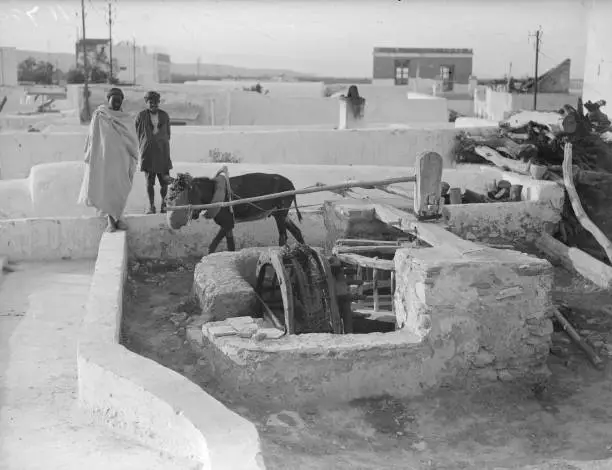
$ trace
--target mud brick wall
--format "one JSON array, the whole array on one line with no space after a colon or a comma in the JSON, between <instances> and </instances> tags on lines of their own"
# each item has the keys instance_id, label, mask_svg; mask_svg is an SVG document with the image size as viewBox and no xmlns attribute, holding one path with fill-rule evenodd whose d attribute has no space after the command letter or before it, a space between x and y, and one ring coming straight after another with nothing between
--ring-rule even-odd
<instances>
[{"instance_id":1,"label":"mud brick wall","mask_svg":"<svg viewBox=\"0 0 612 470\"><path fill-rule=\"evenodd\" d=\"M552 266L546 261L514 251L489 249L465 255L456 254L449 250L431 248L415 250L398 250L395 259L397 285L394 299L399 326L419 335L435 349L446 343L455 344L455 354L470 363L470 373L482 379L499 380L525 379L538 381L549 376L546 360L550 348L552 331L550 294L553 280Z\"/></svg>"}]
</instances>

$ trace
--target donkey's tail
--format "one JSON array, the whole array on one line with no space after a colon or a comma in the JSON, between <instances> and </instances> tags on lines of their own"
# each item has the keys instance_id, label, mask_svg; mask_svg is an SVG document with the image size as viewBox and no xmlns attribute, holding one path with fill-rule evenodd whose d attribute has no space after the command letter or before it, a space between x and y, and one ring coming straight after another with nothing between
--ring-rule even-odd
<instances>
[{"instance_id":1,"label":"donkey's tail","mask_svg":"<svg viewBox=\"0 0 612 470\"><path fill-rule=\"evenodd\" d=\"M295 207L296 211L299 222L301 222L303 219L298 207L297 203L297 199L294 195L294 202L293 200Z\"/></svg>"}]
</instances>

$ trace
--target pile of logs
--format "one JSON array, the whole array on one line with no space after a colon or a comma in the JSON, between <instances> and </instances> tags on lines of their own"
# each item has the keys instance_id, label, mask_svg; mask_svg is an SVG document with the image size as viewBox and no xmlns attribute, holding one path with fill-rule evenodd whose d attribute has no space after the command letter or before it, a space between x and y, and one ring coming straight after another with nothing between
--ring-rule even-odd
<instances>
[{"instance_id":1,"label":"pile of logs","mask_svg":"<svg viewBox=\"0 0 612 470\"><path fill-rule=\"evenodd\" d=\"M612 127L607 117L599 108L606 102L591 103L587 102L584 107L579 99L577 110L568 104L558 112L520 112L501 122L498 129L489 136L478 136L463 132L458 135L457 152L457 161L468 163L487 163L523 174L529 174L530 165L546 166L553 172L560 174L564 155L564 145L566 141L573 144L573 162L580 170L612 172ZM589 110L588 114L584 114L585 107Z\"/></svg>"},{"instance_id":2,"label":"pile of logs","mask_svg":"<svg viewBox=\"0 0 612 470\"><path fill-rule=\"evenodd\" d=\"M611 264L609 240L612 236L612 151L612 122L601 110L606 101L588 102L583 105L579 99L577 108L567 105L557 112L520 112L501 122L499 127L486 135L471 135L465 132L458 134L457 155L458 162L486 163L537 179L545 179L555 181L566 189L566 199L561 223L556 237L566 245L577 247L607 264Z\"/></svg>"}]
</instances>

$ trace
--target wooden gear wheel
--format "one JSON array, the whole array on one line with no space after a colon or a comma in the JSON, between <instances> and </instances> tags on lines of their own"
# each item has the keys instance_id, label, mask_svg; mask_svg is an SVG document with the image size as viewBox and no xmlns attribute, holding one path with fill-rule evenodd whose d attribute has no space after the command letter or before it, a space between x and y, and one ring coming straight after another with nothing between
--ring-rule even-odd
<instances>
[{"instance_id":1,"label":"wooden gear wheel","mask_svg":"<svg viewBox=\"0 0 612 470\"><path fill-rule=\"evenodd\" d=\"M287 334L326 333L343 334L344 330L337 302L335 281L329 264L322 252L305 245L299 245L291 248L273 248L260 256L256 270L257 281L255 290L258 295L275 314L280 323L284 324ZM282 314L278 311L282 309Z\"/></svg>"}]
</instances>

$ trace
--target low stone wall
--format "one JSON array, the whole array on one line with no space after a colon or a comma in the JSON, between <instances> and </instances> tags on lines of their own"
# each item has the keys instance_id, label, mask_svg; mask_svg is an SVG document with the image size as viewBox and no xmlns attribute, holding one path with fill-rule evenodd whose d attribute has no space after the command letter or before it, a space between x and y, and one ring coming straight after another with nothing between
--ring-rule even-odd
<instances>
[{"instance_id":1,"label":"low stone wall","mask_svg":"<svg viewBox=\"0 0 612 470\"><path fill-rule=\"evenodd\" d=\"M102 217L67 217L59 218L24 219L0 221L0 256L7 256L9 261L44 260L67 258L95 258L107 222ZM125 219L128 226L127 238L130 256L140 259L180 258L184 257L201 256L207 253L208 246L219 229L212 221L201 219L178 231L169 228L163 215L143 216L129 216ZM234 232L237 249L260 246L273 246L278 244L278 233L273 218L237 225ZM325 229L322 215L317 212L302 212L304 219L300 226L306 241L313 246L325 246ZM222 243L219 249L224 249L226 245Z\"/></svg>"},{"instance_id":2,"label":"low stone wall","mask_svg":"<svg viewBox=\"0 0 612 470\"><path fill-rule=\"evenodd\" d=\"M451 167L455 160L454 152L456 128L411 128L390 125L385 127L354 130L340 130L316 128L293 128L258 130L210 130L202 132L192 127L174 127L171 143L171 155L175 162L210 162L210 152L216 149L222 152L228 152L246 164L288 164L413 166L417 154L423 151L434 151L443 156L446 167ZM26 178L34 165L54 162L83 161L87 127L78 132L24 132L10 131L0 133L0 179Z\"/></svg>"},{"instance_id":3,"label":"low stone wall","mask_svg":"<svg viewBox=\"0 0 612 470\"><path fill-rule=\"evenodd\" d=\"M0 181L0 219L43 217L94 216L96 210L77 204L86 164L79 162L63 162L35 166L27 179ZM228 164L230 175L239 175L252 172L279 173L292 180L296 188L308 187L318 183L336 184L349 180L369 180L412 175L415 170L410 167L341 166L329 165L322 171L320 165L260 165ZM467 188L484 193L487 182L504 179L514 184L523 184L522 200L527 201L550 201L555 208L563 206L563 189L551 181L538 181L518 175L501 171L493 167L476 165L459 165L443 171L443 177L452 187ZM149 205L145 187L145 180L141 173L137 173L127 202L126 213L143 213ZM223 164L204 164L176 162L171 173L188 172L194 176L213 176ZM328 191L297 196L298 204L302 210L322 206L326 200L337 201L342 197ZM354 189L356 196L367 196L371 201L392 202L402 199L381 191ZM410 193L413 189L413 184L396 185ZM159 207L160 195L156 188L156 200Z\"/></svg>"},{"instance_id":4,"label":"low stone wall","mask_svg":"<svg viewBox=\"0 0 612 470\"><path fill-rule=\"evenodd\" d=\"M127 241L125 231L112 234L105 234L101 242L82 327L80 331L77 357L79 403L99 420L157 450L198 463L203 469L242 470L265 470L257 431L254 425L230 410L187 379L153 361L133 353L118 343L122 314L123 288L127 270Z\"/></svg>"},{"instance_id":5,"label":"low stone wall","mask_svg":"<svg viewBox=\"0 0 612 470\"><path fill-rule=\"evenodd\" d=\"M520 241L532 242L543 233L553 233L554 229L561 219L561 211L549 202L539 202L526 201L513 203L471 204L463 204L443 207L443 218L450 231L467 240L476 241L492 244L508 244Z\"/></svg>"}]
</instances>

